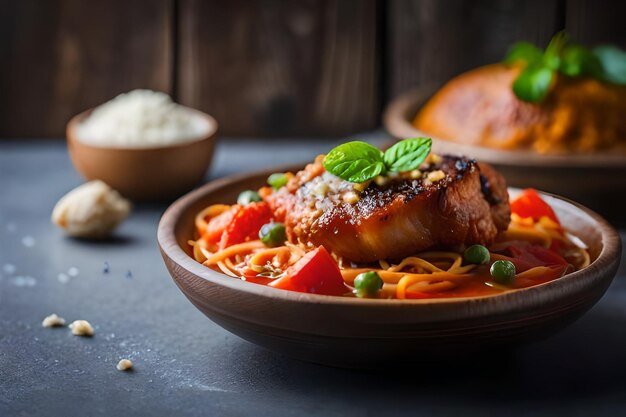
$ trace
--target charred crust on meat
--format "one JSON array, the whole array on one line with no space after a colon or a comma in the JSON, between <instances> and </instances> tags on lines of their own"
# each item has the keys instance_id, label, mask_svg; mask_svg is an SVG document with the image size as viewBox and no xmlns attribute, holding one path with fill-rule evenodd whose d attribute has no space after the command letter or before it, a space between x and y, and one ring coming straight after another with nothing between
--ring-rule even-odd
<instances>
[{"instance_id":1,"label":"charred crust on meat","mask_svg":"<svg viewBox=\"0 0 626 417\"><path fill-rule=\"evenodd\" d=\"M391 173L385 178L373 180L366 185L357 187L324 171L318 159L296 175L290 185L270 195L268 201L275 211L283 214L289 240L311 247L321 245L350 261L367 263L382 259L398 259L430 248L451 247L455 245L490 244L499 231L506 230L510 220L506 181L492 167L467 158L443 155L430 159L415 172ZM326 185L324 193L318 192L316 187L321 183ZM357 198L344 199L346 193L356 194Z\"/></svg>"},{"instance_id":2,"label":"charred crust on meat","mask_svg":"<svg viewBox=\"0 0 626 417\"><path fill-rule=\"evenodd\" d=\"M501 199L494 195L492 191L490 181L481 173L480 178L481 191L486 201L492 206L496 205L501 203Z\"/></svg>"},{"instance_id":3,"label":"charred crust on meat","mask_svg":"<svg viewBox=\"0 0 626 417\"><path fill-rule=\"evenodd\" d=\"M426 173L441 169L445 174L445 178L435 182L428 182L424 178L411 180L395 181L391 181L387 184L381 186L374 183L360 193L360 199L356 205L356 210L362 215L366 216L398 199L407 204L417 198L427 198L433 194L447 188L456 181L461 181L467 173L472 172L478 167L477 163L474 159L461 158L449 155L441 155L441 162L436 165L431 165Z\"/></svg>"}]
</instances>

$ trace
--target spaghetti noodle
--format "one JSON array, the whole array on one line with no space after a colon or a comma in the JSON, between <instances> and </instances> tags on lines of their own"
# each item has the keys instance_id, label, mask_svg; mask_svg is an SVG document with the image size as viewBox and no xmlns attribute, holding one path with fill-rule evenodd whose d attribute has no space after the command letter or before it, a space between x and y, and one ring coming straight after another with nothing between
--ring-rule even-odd
<instances>
[{"instance_id":1,"label":"spaghetti noodle","mask_svg":"<svg viewBox=\"0 0 626 417\"><path fill-rule=\"evenodd\" d=\"M489 262L484 264L468 263L461 250L429 251L418 253L395 262L381 260L376 264L355 264L334 254L332 259L339 269L344 285L344 293L337 295L354 296L354 281L361 273L375 271L383 282L382 287L375 297L402 299L481 296L536 285L559 278L568 273L587 267L592 259L583 244L562 228L555 216L523 217L513 211L510 227L498 235L494 243L488 246ZM238 279L266 285L286 277L290 269L304 259L313 248L284 241L276 246L270 247L253 236L248 236L240 243L225 245L223 237L213 230L216 224L226 224L233 211L240 207L221 204L208 206L197 214L195 221L197 239L189 241L193 256L197 261L212 269ZM510 284L504 285L495 281L490 273L489 265L497 261L508 261L515 265L515 275Z\"/></svg>"}]
</instances>

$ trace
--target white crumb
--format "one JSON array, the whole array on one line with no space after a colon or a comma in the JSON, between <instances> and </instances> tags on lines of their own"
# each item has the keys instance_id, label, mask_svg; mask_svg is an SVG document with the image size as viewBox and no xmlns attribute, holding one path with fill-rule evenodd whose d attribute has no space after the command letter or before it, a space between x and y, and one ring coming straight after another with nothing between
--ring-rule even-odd
<instances>
[{"instance_id":1,"label":"white crumb","mask_svg":"<svg viewBox=\"0 0 626 417\"><path fill-rule=\"evenodd\" d=\"M17 269L15 265L8 263L4 265L3 266L3 272L7 274L11 275L15 273Z\"/></svg>"},{"instance_id":2,"label":"white crumb","mask_svg":"<svg viewBox=\"0 0 626 417\"><path fill-rule=\"evenodd\" d=\"M34 287L37 283L36 279L30 276L15 276L11 281L12 284L17 287Z\"/></svg>"},{"instance_id":3,"label":"white crumb","mask_svg":"<svg viewBox=\"0 0 626 417\"><path fill-rule=\"evenodd\" d=\"M70 277L67 274L63 273L59 273L57 277L58 281L64 284L68 283L70 281Z\"/></svg>"},{"instance_id":4,"label":"white crumb","mask_svg":"<svg viewBox=\"0 0 626 417\"><path fill-rule=\"evenodd\" d=\"M69 326L73 335L90 337L94 335L94 329L88 321L84 320L77 320L72 322Z\"/></svg>"},{"instance_id":5,"label":"white crumb","mask_svg":"<svg viewBox=\"0 0 626 417\"><path fill-rule=\"evenodd\" d=\"M120 371L125 371L129 370L133 367L133 363L128 359L121 359L116 366L116 368Z\"/></svg>"},{"instance_id":6,"label":"white crumb","mask_svg":"<svg viewBox=\"0 0 626 417\"><path fill-rule=\"evenodd\" d=\"M50 315L44 318L42 322L42 326L45 327L55 327L64 326L65 324L65 319L53 313L53 314Z\"/></svg>"},{"instance_id":7,"label":"white crumb","mask_svg":"<svg viewBox=\"0 0 626 417\"><path fill-rule=\"evenodd\" d=\"M31 236L24 236L22 239L22 244L26 247L33 247L35 244L35 239Z\"/></svg>"}]
</instances>

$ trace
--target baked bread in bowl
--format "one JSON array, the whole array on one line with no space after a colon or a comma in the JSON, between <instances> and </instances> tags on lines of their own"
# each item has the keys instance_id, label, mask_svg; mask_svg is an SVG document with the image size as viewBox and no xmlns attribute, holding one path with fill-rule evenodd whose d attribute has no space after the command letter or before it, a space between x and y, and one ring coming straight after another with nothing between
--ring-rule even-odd
<instances>
[{"instance_id":1,"label":"baked bread in bowl","mask_svg":"<svg viewBox=\"0 0 626 417\"><path fill-rule=\"evenodd\" d=\"M412 123L415 128L429 135L455 142L506 150L531 150L541 153L587 153L606 150L626 151L626 92L626 87L605 83L589 77L573 78L558 74L552 88L544 101L536 103L525 102L517 97L511 87L522 70L521 66L507 66L503 64L492 64L463 73L448 82L428 100L415 116Z\"/></svg>"}]
</instances>

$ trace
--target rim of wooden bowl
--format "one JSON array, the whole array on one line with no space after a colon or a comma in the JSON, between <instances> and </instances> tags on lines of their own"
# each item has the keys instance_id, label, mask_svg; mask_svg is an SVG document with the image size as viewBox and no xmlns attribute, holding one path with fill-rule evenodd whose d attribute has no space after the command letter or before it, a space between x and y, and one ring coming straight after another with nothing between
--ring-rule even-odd
<instances>
[{"instance_id":1,"label":"rim of wooden bowl","mask_svg":"<svg viewBox=\"0 0 626 417\"><path fill-rule=\"evenodd\" d=\"M434 138L433 148L436 152L461 154L468 155L480 161L500 165L506 165L522 167L539 167L600 168L617 168L626 169L626 155L607 151L590 154L542 154L528 150L505 150L465 144L435 137L417 129L412 124L412 120L424 103L438 90L439 86L435 85L429 85L406 92L390 102L383 113L383 124L388 132L396 138L401 139L418 136L425 136Z\"/></svg>"},{"instance_id":2,"label":"rim of wooden bowl","mask_svg":"<svg viewBox=\"0 0 626 417\"><path fill-rule=\"evenodd\" d=\"M291 166L234 175L213 181L181 197L168 207L162 216L158 226L157 239L163 256L190 274L220 286L274 300L278 299L301 303L379 308L392 306L414 308L422 306L466 306L471 303L470 308L479 315L500 314L526 308L528 304L537 306L563 295L580 291L581 286L599 284L613 279L621 256L621 241L618 233L607 221L591 210L577 203L562 197L547 193L542 193L550 199L557 202L555 209L557 213L570 205L580 217L588 216L592 219L600 234L602 247L596 259L585 269L571 273L559 279L535 286L511 291L500 294L475 297L400 300L392 299L364 299L335 296L299 293L246 282L209 269L196 261L179 246L176 236L176 227L182 215L194 205L223 188L235 185L246 180L257 180L275 172L298 169Z\"/></svg>"}]
</instances>

